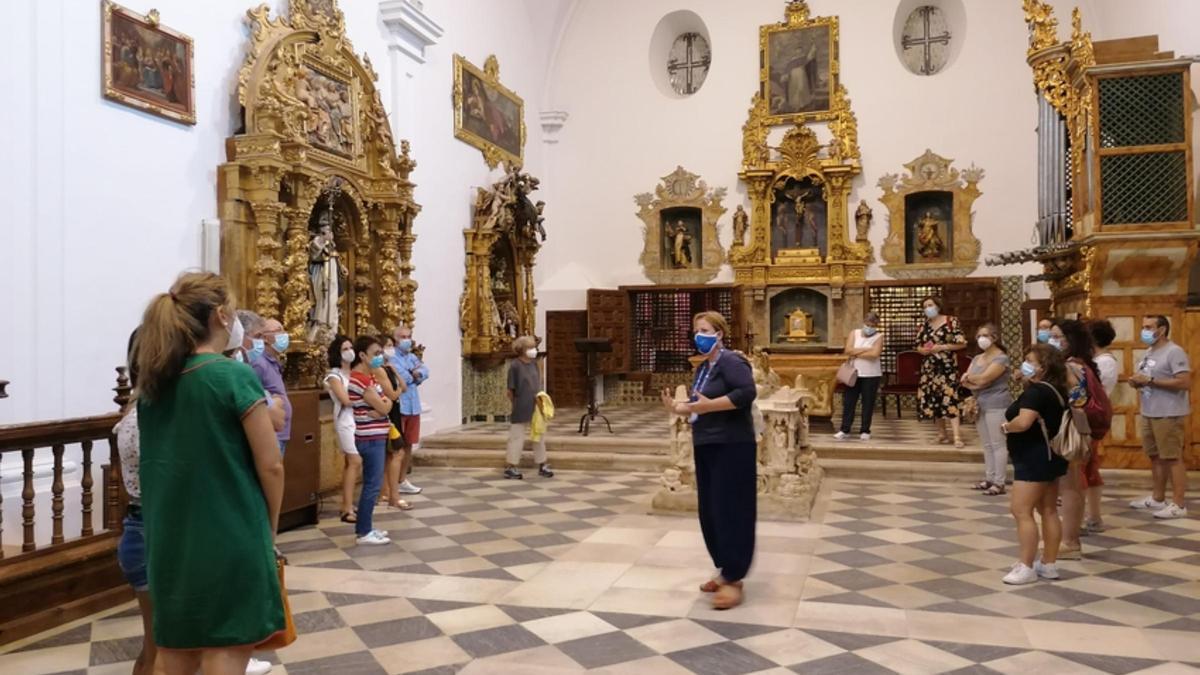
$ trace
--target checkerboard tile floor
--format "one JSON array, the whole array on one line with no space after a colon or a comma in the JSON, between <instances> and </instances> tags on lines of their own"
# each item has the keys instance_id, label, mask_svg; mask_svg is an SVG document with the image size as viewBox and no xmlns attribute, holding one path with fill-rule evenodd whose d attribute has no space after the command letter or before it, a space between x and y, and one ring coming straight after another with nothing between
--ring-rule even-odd
<instances>
[{"instance_id":1,"label":"checkerboard tile floor","mask_svg":"<svg viewBox=\"0 0 1200 675\"><path fill-rule=\"evenodd\" d=\"M1200 518L1158 522L1123 506L1134 493L1114 491L1105 505L1108 532L1085 539L1086 561L1062 563L1064 580L1013 588L998 581L1016 554L1006 504L959 486L826 481L810 523L759 522L755 567L747 581L747 604L725 613L711 610L695 588L710 572L695 518L644 515L654 476L565 472L550 480L502 481L493 470L418 471L425 489L412 512L383 513L396 545L358 551L333 512L317 526L284 534L280 544L289 554L288 583L300 640L282 651L257 655L276 663L275 673L665 673L722 675L748 673L1200 673ZM140 619L129 605L10 646L0 657L0 673L127 673L140 645Z\"/></svg>"}]
</instances>

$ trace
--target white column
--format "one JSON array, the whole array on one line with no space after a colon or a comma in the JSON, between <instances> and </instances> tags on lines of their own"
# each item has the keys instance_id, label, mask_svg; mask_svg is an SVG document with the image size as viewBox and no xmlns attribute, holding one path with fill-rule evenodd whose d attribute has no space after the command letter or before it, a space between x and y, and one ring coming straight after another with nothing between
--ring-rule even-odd
<instances>
[{"instance_id":1,"label":"white column","mask_svg":"<svg viewBox=\"0 0 1200 675\"><path fill-rule=\"evenodd\" d=\"M391 119L393 135L397 138L408 138L411 134L403 133L416 127L416 109L414 104L417 97L414 80L418 69L426 62L425 49L437 43L444 33L444 29L424 13L423 1L417 0L382 0L379 4L381 18L388 32L392 98L391 105Z\"/></svg>"}]
</instances>

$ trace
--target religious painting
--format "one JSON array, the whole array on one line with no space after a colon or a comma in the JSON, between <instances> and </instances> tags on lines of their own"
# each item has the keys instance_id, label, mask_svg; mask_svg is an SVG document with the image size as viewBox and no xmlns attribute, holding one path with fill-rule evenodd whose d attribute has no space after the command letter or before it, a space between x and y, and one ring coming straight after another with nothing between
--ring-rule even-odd
<instances>
[{"instance_id":1,"label":"religious painting","mask_svg":"<svg viewBox=\"0 0 1200 675\"><path fill-rule=\"evenodd\" d=\"M768 106L768 115L773 123L782 123L807 119L828 119L833 117L831 99L837 85L836 65L837 59L836 20L827 20L804 22L811 25L763 27L761 43L761 58L762 64L761 89Z\"/></svg>"},{"instance_id":2,"label":"religious painting","mask_svg":"<svg viewBox=\"0 0 1200 675\"><path fill-rule=\"evenodd\" d=\"M523 99L499 83L499 66L494 56L489 56L482 71L459 55L454 56L454 91L455 137L481 150L490 168L494 168L501 160L520 166L523 162L523 148L525 140L524 105Z\"/></svg>"},{"instance_id":3,"label":"religious painting","mask_svg":"<svg viewBox=\"0 0 1200 675\"><path fill-rule=\"evenodd\" d=\"M196 124L193 90L193 42L189 37L160 25L158 12L153 10L145 17L106 0L102 4L102 76L104 97L131 107L187 124Z\"/></svg>"},{"instance_id":4,"label":"religious painting","mask_svg":"<svg viewBox=\"0 0 1200 675\"><path fill-rule=\"evenodd\" d=\"M661 259L665 269L698 269L703 266L702 217L702 209L689 207L663 209L660 214L661 222L661 230L663 234Z\"/></svg>"},{"instance_id":5,"label":"religious painting","mask_svg":"<svg viewBox=\"0 0 1200 675\"><path fill-rule=\"evenodd\" d=\"M771 204L771 244L773 256L778 256L779 252L790 250L804 250L811 251L823 258L827 255L827 221L828 207L822 186L818 184L810 177L800 180L790 177L777 185L773 193L774 198Z\"/></svg>"},{"instance_id":6,"label":"religious painting","mask_svg":"<svg viewBox=\"0 0 1200 675\"><path fill-rule=\"evenodd\" d=\"M928 191L909 194L905 198L905 231L906 235L905 260L907 264L922 263L941 263L950 262L953 248L953 229L950 225L953 211L953 193L941 191Z\"/></svg>"},{"instance_id":7,"label":"religious painting","mask_svg":"<svg viewBox=\"0 0 1200 675\"><path fill-rule=\"evenodd\" d=\"M295 96L307 106L308 114L305 127L308 142L319 148L347 157L353 157L356 149L356 121L354 93L350 82L324 74L308 64L303 64L295 81Z\"/></svg>"}]
</instances>

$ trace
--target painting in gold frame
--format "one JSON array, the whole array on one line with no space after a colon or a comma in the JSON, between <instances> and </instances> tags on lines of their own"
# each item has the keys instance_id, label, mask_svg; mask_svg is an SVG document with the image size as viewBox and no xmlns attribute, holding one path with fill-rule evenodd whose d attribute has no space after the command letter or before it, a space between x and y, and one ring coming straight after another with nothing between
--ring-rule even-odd
<instances>
[{"instance_id":1,"label":"painting in gold frame","mask_svg":"<svg viewBox=\"0 0 1200 675\"><path fill-rule=\"evenodd\" d=\"M526 138L526 127L524 119L524 100L499 82L499 65L494 55L488 57L482 71L457 53L454 57L454 81L453 98L455 122L455 137L481 150L489 167L494 168L502 161L518 166L523 166L523 150Z\"/></svg>"},{"instance_id":2,"label":"painting in gold frame","mask_svg":"<svg viewBox=\"0 0 1200 675\"><path fill-rule=\"evenodd\" d=\"M788 3L785 22L760 26L760 91L768 106L768 121L772 124L798 123L807 120L828 120L834 118L833 101L839 78L839 23L837 17L810 18L807 4L801 0Z\"/></svg>"},{"instance_id":3,"label":"painting in gold frame","mask_svg":"<svg viewBox=\"0 0 1200 675\"><path fill-rule=\"evenodd\" d=\"M188 36L160 25L157 10L151 10L145 17L107 0L102 0L102 88L104 97L134 108L186 124L195 124L193 41Z\"/></svg>"}]
</instances>

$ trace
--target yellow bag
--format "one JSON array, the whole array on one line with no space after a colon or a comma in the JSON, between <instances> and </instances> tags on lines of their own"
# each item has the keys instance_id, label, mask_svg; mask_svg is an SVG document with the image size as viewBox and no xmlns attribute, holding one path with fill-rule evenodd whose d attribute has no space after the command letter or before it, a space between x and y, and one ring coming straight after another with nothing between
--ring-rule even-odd
<instances>
[{"instance_id":1,"label":"yellow bag","mask_svg":"<svg viewBox=\"0 0 1200 675\"><path fill-rule=\"evenodd\" d=\"M535 407L530 426L530 437L534 442L539 441L547 429L549 420L554 417L554 404L549 396L546 392L542 391L535 396Z\"/></svg>"},{"instance_id":2,"label":"yellow bag","mask_svg":"<svg viewBox=\"0 0 1200 675\"><path fill-rule=\"evenodd\" d=\"M399 431L395 425L390 425L388 436L389 440L395 440L401 437L401 435Z\"/></svg>"}]
</instances>

